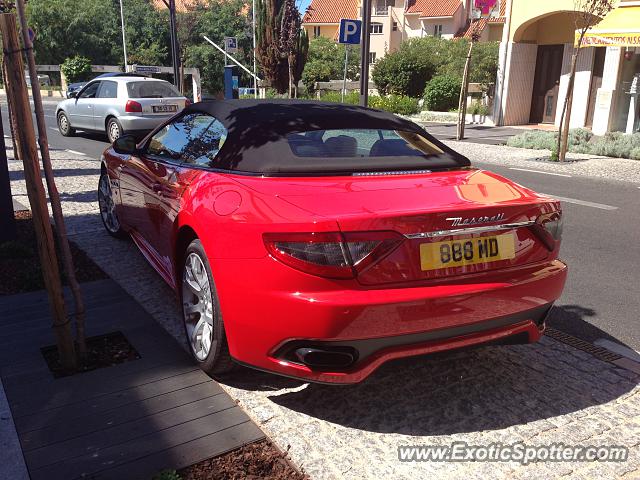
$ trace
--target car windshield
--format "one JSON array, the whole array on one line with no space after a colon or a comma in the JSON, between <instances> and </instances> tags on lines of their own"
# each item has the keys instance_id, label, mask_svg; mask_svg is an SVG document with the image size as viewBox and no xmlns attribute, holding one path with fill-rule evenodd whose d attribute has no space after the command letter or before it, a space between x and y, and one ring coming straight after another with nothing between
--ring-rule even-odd
<instances>
[{"instance_id":1,"label":"car windshield","mask_svg":"<svg viewBox=\"0 0 640 480\"><path fill-rule=\"evenodd\" d=\"M361 175L376 172L398 172L468 167L469 161L428 136L415 132L386 129L328 129L288 133L259 147L246 150L237 162L230 167L234 170L255 173L278 175L314 175Z\"/></svg>"},{"instance_id":2,"label":"car windshield","mask_svg":"<svg viewBox=\"0 0 640 480\"><path fill-rule=\"evenodd\" d=\"M170 83L162 81L136 81L127 83L127 89L129 98L139 99L144 98L161 98L180 97L182 96Z\"/></svg>"}]
</instances>

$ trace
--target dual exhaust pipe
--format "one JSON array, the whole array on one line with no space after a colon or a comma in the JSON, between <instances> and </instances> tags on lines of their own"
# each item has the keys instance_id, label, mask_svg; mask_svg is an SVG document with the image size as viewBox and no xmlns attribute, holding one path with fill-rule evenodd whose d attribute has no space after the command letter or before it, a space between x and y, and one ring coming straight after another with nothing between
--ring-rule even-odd
<instances>
[{"instance_id":1,"label":"dual exhaust pipe","mask_svg":"<svg viewBox=\"0 0 640 480\"><path fill-rule=\"evenodd\" d=\"M299 362L312 369L344 369L353 365L357 358L357 351L349 347L325 348L303 347L295 350L295 356Z\"/></svg>"}]
</instances>

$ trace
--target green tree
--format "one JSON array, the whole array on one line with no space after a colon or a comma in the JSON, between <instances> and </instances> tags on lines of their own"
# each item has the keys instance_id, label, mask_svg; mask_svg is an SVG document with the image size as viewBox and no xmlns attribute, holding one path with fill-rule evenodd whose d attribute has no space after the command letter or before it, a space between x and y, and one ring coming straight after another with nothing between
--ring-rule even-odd
<instances>
[{"instance_id":1,"label":"green tree","mask_svg":"<svg viewBox=\"0 0 640 480\"><path fill-rule=\"evenodd\" d=\"M61 64L61 70L69 83L83 81L89 79L91 74L91 63L90 59L76 55L76 56L68 58Z\"/></svg>"},{"instance_id":2,"label":"green tree","mask_svg":"<svg viewBox=\"0 0 640 480\"><path fill-rule=\"evenodd\" d=\"M27 19L30 26L35 30L37 37L35 44L35 58L38 63L53 64L60 64L69 56L77 55L89 58L95 64L107 64L122 63L122 50L120 32L119 12L112 0L30 0L27 4Z\"/></svg>"},{"instance_id":3,"label":"green tree","mask_svg":"<svg viewBox=\"0 0 640 480\"><path fill-rule=\"evenodd\" d=\"M217 44L222 45L225 36L238 36L239 52L233 56L244 65L248 67L252 64L252 46L250 25L243 0L210 0L206 3L199 4L190 18L196 19L196 25L183 37L184 59L185 66L199 68L201 73L203 91L214 93L221 91L223 87L223 76L225 61L224 56L216 49L205 41L201 35L205 35ZM249 76L238 71L241 82L249 83ZM178 17L178 24L187 18Z\"/></svg>"},{"instance_id":4,"label":"green tree","mask_svg":"<svg viewBox=\"0 0 640 480\"><path fill-rule=\"evenodd\" d=\"M425 105L427 109L438 111L448 111L456 107L459 99L461 84L461 80L459 76L446 74L435 76L427 83L424 94Z\"/></svg>"},{"instance_id":5,"label":"green tree","mask_svg":"<svg viewBox=\"0 0 640 480\"><path fill-rule=\"evenodd\" d=\"M309 41L309 49L308 60L302 75L302 81L308 91L312 92L316 82L323 82L334 80L342 79L344 75L344 68L345 46L337 44L331 40L325 37L319 37ZM350 80L358 80L360 69L360 57L358 48L350 47L348 67L347 68L347 78Z\"/></svg>"},{"instance_id":6,"label":"green tree","mask_svg":"<svg viewBox=\"0 0 640 480\"><path fill-rule=\"evenodd\" d=\"M375 63L372 73L372 78L379 91L384 94L397 94L418 97L422 95L426 84L434 74L436 70L438 52L434 45L439 44L438 39L431 37L413 39L403 42L397 51L386 55Z\"/></svg>"}]
</instances>

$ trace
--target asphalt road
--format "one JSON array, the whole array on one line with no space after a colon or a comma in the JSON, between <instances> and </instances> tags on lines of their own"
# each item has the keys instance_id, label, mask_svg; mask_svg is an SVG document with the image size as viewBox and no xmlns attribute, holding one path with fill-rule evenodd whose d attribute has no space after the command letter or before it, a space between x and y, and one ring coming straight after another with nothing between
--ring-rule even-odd
<instances>
[{"instance_id":1,"label":"asphalt road","mask_svg":"<svg viewBox=\"0 0 640 480\"><path fill-rule=\"evenodd\" d=\"M611 341L640 352L640 330L638 319L640 308L640 225L637 218L640 211L640 186L635 184L597 179L554 175L540 171L526 171L477 163L477 166L492 170L538 191L558 197L562 201L565 218L563 242L561 256L571 268L566 288L550 320L550 325L589 341L609 347ZM108 144L104 135L79 133L76 137L64 138L57 131L55 117L55 103L45 103L45 112L50 148L85 153L87 160L98 159ZM496 143L512 133L509 129L487 131L483 138L481 129L471 129L475 142ZM440 139L449 139L453 133L445 126L429 128ZM8 128L5 107L1 115L7 132Z\"/></svg>"}]
</instances>

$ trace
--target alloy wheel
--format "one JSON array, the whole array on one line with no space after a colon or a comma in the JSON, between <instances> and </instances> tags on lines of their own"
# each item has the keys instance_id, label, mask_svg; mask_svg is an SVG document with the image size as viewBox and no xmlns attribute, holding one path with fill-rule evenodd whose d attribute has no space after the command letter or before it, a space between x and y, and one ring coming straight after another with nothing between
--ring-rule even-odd
<instances>
[{"instance_id":1,"label":"alloy wheel","mask_svg":"<svg viewBox=\"0 0 640 480\"><path fill-rule=\"evenodd\" d=\"M208 357L213 341L213 307L210 282L203 261L197 253L191 252L186 259L183 271L182 286L183 311L188 340L194 354L198 360L203 361Z\"/></svg>"},{"instance_id":2,"label":"alloy wheel","mask_svg":"<svg viewBox=\"0 0 640 480\"><path fill-rule=\"evenodd\" d=\"M108 133L109 141L112 143L119 138L121 134L119 124L115 121L110 121L108 127Z\"/></svg>"},{"instance_id":3,"label":"alloy wheel","mask_svg":"<svg viewBox=\"0 0 640 480\"><path fill-rule=\"evenodd\" d=\"M64 134L66 134L69 130L70 124L69 126L69 121L66 115L61 113L58 117L58 123L60 131Z\"/></svg>"},{"instance_id":4,"label":"alloy wheel","mask_svg":"<svg viewBox=\"0 0 640 480\"><path fill-rule=\"evenodd\" d=\"M115 203L112 196L112 192L108 175L104 174L100 177L98 192L98 199L101 216L104 224L107 229L110 232L114 234L118 232L120 228L120 224L115 209Z\"/></svg>"}]
</instances>

